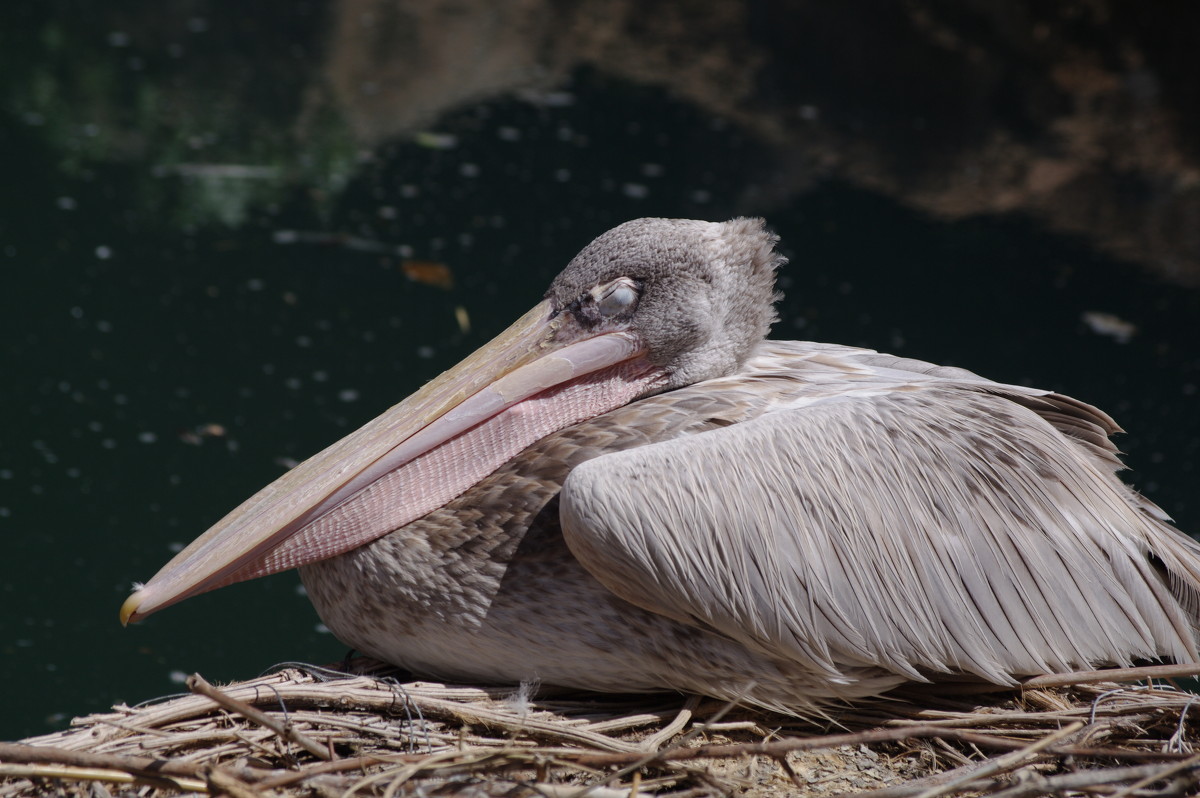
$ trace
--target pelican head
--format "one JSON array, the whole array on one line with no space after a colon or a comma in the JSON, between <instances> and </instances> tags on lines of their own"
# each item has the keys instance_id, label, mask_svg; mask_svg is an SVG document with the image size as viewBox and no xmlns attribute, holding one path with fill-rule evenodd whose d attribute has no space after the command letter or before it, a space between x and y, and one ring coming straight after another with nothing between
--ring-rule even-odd
<instances>
[{"instance_id":1,"label":"pelican head","mask_svg":"<svg viewBox=\"0 0 1200 798\"><path fill-rule=\"evenodd\" d=\"M777 238L765 230L761 220L741 218L722 223L650 218L627 222L597 238L553 281L544 299L497 338L370 423L292 469L249 499L177 555L121 606L122 623L140 619L178 601L228 584L327 559L363 545L421 517L459 495L539 438L645 396L736 371L773 323L774 276L783 259L773 251ZM494 429L487 446L465 458L453 446L466 432ZM422 479L431 463L440 463L437 480Z\"/></svg>"}]
</instances>

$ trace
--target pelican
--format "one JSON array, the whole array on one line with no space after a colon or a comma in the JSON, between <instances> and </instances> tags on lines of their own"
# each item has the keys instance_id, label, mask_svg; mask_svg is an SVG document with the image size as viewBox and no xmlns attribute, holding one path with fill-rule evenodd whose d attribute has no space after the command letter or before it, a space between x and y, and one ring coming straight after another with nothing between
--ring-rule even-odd
<instances>
[{"instance_id":1,"label":"pelican","mask_svg":"<svg viewBox=\"0 0 1200 798\"><path fill-rule=\"evenodd\" d=\"M530 681L600 691L678 690L804 715L883 693L901 684L963 678L1011 686L1022 676L1152 661L1197 662L1200 607L1200 546L1172 527L1163 512L1119 481L1113 419L1094 407L1058 393L989 381L971 372L839 345L765 340L775 316L775 273L785 261L760 218L722 222L640 218L606 232L581 251L552 283L543 300L492 342L362 428L281 476L188 546L124 602L120 618L127 623L213 588L296 567L321 618L339 639L362 652L421 674L448 680L515 684Z\"/></svg>"}]
</instances>

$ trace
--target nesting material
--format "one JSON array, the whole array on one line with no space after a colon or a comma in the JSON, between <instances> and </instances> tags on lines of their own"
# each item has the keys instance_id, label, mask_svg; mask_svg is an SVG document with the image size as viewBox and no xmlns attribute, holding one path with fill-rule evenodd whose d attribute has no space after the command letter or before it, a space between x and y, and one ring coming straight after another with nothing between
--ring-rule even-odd
<instances>
[{"instance_id":1,"label":"nesting material","mask_svg":"<svg viewBox=\"0 0 1200 798\"><path fill-rule=\"evenodd\" d=\"M782 716L673 695L622 697L523 688L518 690L401 681L380 665L358 660L345 673L298 665L249 681L218 687L192 676L188 695L75 719L68 730L0 747L0 798L51 794L89 797L206 794L235 796L557 796L863 795L873 798L967 795L1025 796L1062 795L1160 796L1195 794L1200 788L1200 756L1194 751L1200 726L1200 697L1158 680L1187 669L1148 668L1121 675L1144 681L1120 685L1095 674L1030 682L1020 693L951 696L946 688L845 711L823 727Z\"/></svg>"}]
</instances>

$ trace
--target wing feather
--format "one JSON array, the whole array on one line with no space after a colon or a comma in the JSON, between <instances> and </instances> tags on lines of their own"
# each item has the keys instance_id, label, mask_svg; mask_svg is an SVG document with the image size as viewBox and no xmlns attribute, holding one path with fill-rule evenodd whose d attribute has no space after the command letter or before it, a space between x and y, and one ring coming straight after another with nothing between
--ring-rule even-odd
<instances>
[{"instance_id":1,"label":"wing feather","mask_svg":"<svg viewBox=\"0 0 1200 798\"><path fill-rule=\"evenodd\" d=\"M1100 412L1066 397L998 386L956 369L937 374L893 357L873 365L945 378L812 400L724 428L596 458L577 467L565 481L560 509L565 537L577 559L610 590L636 605L719 633L774 656L796 659L836 680L851 670L872 665L916 680L940 673L970 673L998 683L1011 683L1015 676L1155 658L1197 659L1195 607L1200 589L1200 547L1164 523L1114 476L1115 451L1106 436L1117 426Z\"/></svg>"}]
</instances>

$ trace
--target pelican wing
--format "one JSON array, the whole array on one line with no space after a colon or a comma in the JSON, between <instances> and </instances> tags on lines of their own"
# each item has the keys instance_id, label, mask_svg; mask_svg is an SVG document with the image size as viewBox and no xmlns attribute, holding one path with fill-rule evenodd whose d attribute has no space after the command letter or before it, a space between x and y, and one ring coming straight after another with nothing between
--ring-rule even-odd
<instances>
[{"instance_id":1,"label":"pelican wing","mask_svg":"<svg viewBox=\"0 0 1200 798\"><path fill-rule=\"evenodd\" d=\"M1116 426L1099 411L1066 397L991 383L959 370L804 402L732 426L595 458L574 468L562 490L563 533L573 553L609 590L635 605L737 640L769 655L807 663L837 681L849 670L873 665L918 680L936 673L969 673L1003 685L1019 675L1129 662L1141 658L1197 659L1196 615L1200 576L1192 567L1200 547L1165 523L1160 511L1131 492L1113 475L1117 461L1105 433ZM918 371L908 361L865 353L858 359L877 371Z\"/></svg>"}]
</instances>

